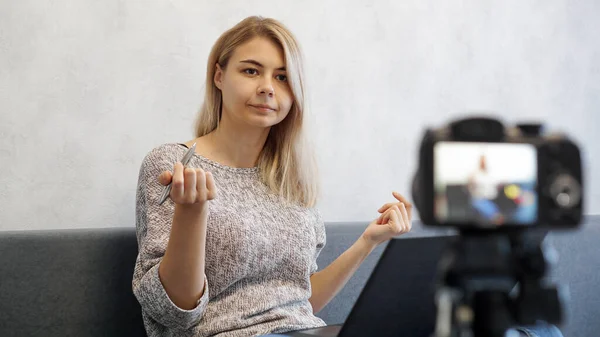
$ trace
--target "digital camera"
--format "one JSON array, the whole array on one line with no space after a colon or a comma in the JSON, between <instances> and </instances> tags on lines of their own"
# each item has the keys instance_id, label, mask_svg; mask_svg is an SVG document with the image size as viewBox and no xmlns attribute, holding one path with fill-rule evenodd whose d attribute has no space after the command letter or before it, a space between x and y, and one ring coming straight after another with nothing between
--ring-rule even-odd
<instances>
[{"instance_id":1,"label":"digital camera","mask_svg":"<svg viewBox=\"0 0 600 337\"><path fill-rule=\"evenodd\" d=\"M506 128L501 121L487 117L476 117L456 120L438 129L426 129L420 145L418 167L412 184L412 194L422 222L426 225L455 227L461 230L511 230L536 227L541 228L573 228L580 224L583 211L583 192L581 160L579 147L563 134L544 134L540 124L519 124Z\"/></svg>"}]
</instances>

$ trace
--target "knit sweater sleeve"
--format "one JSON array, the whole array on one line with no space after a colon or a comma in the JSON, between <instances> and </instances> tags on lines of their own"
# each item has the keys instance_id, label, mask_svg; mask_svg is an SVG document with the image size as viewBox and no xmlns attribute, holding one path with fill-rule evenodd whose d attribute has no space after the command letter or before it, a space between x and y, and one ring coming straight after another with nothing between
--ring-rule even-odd
<instances>
[{"instance_id":1,"label":"knit sweater sleeve","mask_svg":"<svg viewBox=\"0 0 600 337\"><path fill-rule=\"evenodd\" d=\"M136 196L136 232L138 244L138 254L134 269L133 282L133 292L141 306L143 314L149 318L168 328L186 330L196 325L200 322L209 300L208 284L205 276L204 293L197 303L196 307L190 310L185 310L175 305L169 297L160 279L158 270L166 249L169 240L174 210L174 203L169 200L159 206L159 200L163 187L158 181L159 174L166 170L172 170L173 164L180 158L177 158L178 153L162 152L160 147L147 154L142 163L139 174Z\"/></svg>"}]
</instances>

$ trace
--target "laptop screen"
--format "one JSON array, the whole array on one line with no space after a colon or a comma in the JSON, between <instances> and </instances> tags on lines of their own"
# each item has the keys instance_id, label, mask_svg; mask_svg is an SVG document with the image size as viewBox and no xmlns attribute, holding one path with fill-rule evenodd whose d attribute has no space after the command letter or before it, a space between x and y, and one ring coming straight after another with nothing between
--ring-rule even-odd
<instances>
[{"instance_id":1,"label":"laptop screen","mask_svg":"<svg viewBox=\"0 0 600 337\"><path fill-rule=\"evenodd\" d=\"M377 336L381 337L392 336L430 337L434 331L436 312L434 297L435 290L434 286L438 263L444 251L449 245L454 236L437 236L433 237L407 238L392 239L388 244L342 328L339 335L344 337L363 336Z\"/></svg>"}]
</instances>

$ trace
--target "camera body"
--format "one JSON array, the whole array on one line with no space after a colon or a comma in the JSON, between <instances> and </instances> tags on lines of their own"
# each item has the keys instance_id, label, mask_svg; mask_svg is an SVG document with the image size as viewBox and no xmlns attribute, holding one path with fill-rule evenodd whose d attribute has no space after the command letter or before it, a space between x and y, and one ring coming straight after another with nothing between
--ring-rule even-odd
<instances>
[{"instance_id":1,"label":"camera body","mask_svg":"<svg viewBox=\"0 0 600 337\"><path fill-rule=\"evenodd\" d=\"M529 228L555 229L578 227L581 221L583 212L583 190L580 148L564 134L543 134L541 124L518 124L513 127L505 127L501 121L487 117L475 117L456 120L441 128L426 130L420 145L419 156L419 165L413 181L412 194L422 222L430 226L453 227L463 231L517 231Z\"/></svg>"}]
</instances>

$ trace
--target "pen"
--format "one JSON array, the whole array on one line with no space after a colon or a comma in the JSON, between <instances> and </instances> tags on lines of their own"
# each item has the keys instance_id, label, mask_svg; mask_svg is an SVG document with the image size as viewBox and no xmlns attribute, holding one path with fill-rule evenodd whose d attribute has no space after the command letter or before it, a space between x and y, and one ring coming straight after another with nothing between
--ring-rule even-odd
<instances>
[{"instance_id":1,"label":"pen","mask_svg":"<svg viewBox=\"0 0 600 337\"><path fill-rule=\"evenodd\" d=\"M194 143L185 154L181 161L184 167L185 167L190 160L194 153L195 153L196 143ZM159 205L162 205L167 198L169 197L172 185L172 182L165 186L165 187L161 196L160 200Z\"/></svg>"}]
</instances>

